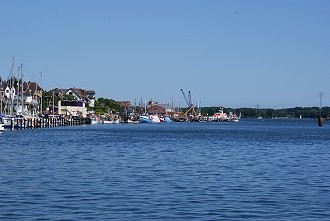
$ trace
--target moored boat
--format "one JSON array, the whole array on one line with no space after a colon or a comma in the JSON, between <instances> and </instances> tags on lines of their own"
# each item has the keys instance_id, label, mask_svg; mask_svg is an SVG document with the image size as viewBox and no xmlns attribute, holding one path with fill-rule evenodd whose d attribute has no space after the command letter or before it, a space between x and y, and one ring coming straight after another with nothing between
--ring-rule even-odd
<instances>
[{"instance_id":1,"label":"moored boat","mask_svg":"<svg viewBox=\"0 0 330 221\"><path fill-rule=\"evenodd\" d=\"M152 122L153 123L160 123L161 122L159 116L157 115L150 115Z\"/></svg>"},{"instance_id":2,"label":"moored boat","mask_svg":"<svg viewBox=\"0 0 330 221\"><path fill-rule=\"evenodd\" d=\"M224 109L222 106L219 111L219 112L214 113L213 118L212 117L213 121L228 121L229 119L228 115L225 113L224 114Z\"/></svg>"},{"instance_id":3,"label":"moored boat","mask_svg":"<svg viewBox=\"0 0 330 221\"><path fill-rule=\"evenodd\" d=\"M239 121L241 117L241 112L239 116L236 115L238 114L233 114L231 111L229 115L228 121L233 122L239 122Z\"/></svg>"},{"instance_id":4,"label":"moored boat","mask_svg":"<svg viewBox=\"0 0 330 221\"><path fill-rule=\"evenodd\" d=\"M0 132L4 131L4 122L2 121L2 117L0 117Z\"/></svg>"},{"instance_id":5,"label":"moored boat","mask_svg":"<svg viewBox=\"0 0 330 221\"><path fill-rule=\"evenodd\" d=\"M140 115L139 122L142 123L159 123L161 122L159 117L157 116L159 115Z\"/></svg>"},{"instance_id":6,"label":"moored boat","mask_svg":"<svg viewBox=\"0 0 330 221\"><path fill-rule=\"evenodd\" d=\"M102 123L105 124L113 124L115 122L112 120L102 120Z\"/></svg>"},{"instance_id":7,"label":"moored boat","mask_svg":"<svg viewBox=\"0 0 330 221\"><path fill-rule=\"evenodd\" d=\"M140 123L152 123L152 121L150 117L148 116L150 115L140 115L139 120Z\"/></svg>"},{"instance_id":8,"label":"moored boat","mask_svg":"<svg viewBox=\"0 0 330 221\"><path fill-rule=\"evenodd\" d=\"M172 121L172 119L170 117L166 116L164 118L164 122L167 123L173 122Z\"/></svg>"},{"instance_id":9,"label":"moored boat","mask_svg":"<svg viewBox=\"0 0 330 221\"><path fill-rule=\"evenodd\" d=\"M1 116L1 121L3 125L3 127L9 129L7 128L11 129L15 127L16 126L15 123L17 122L15 118L14 117L6 116Z\"/></svg>"},{"instance_id":10,"label":"moored boat","mask_svg":"<svg viewBox=\"0 0 330 221\"><path fill-rule=\"evenodd\" d=\"M99 122L96 118L92 118L91 120L91 124L98 124Z\"/></svg>"}]
</instances>

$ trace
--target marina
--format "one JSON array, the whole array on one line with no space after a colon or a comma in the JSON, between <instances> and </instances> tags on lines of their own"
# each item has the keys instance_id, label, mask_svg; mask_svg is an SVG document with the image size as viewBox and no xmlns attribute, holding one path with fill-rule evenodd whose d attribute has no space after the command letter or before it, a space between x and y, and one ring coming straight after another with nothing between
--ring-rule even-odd
<instances>
[{"instance_id":1,"label":"marina","mask_svg":"<svg viewBox=\"0 0 330 221\"><path fill-rule=\"evenodd\" d=\"M134 104L127 100L123 101L117 101L107 98L96 98L96 91L88 89L74 87L68 88L55 88L48 90L43 89L40 83L33 81L28 81L24 80L24 73L23 64L19 64L17 73L14 73L15 65L15 58L13 58L12 63L7 80L1 80L0 85L0 132L9 129L25 129L55 127L72 126L87 124L91 124L148 123L196 122L238 122L243 118L256 118L263 121L262 113L271 114L271 118L296 118L303 119L302 114L306 115L309 114L306 118L315 118L315 109L299 108L289 109L289 114L279 112L281 116L276 116L276 110L270 111L269 109L261 110L258 104L256 112L251 112L251 108L242 108L236 109L222 107L201 107L200 103L193 101L193 97L191 91L179 90L181 93L186 105L182 107L178 107L174 101L163 103L152 100L142 99L137 105L136 98ZM318 125L323 127L324 119L329 119L330 109L327 107L322 107L322 97L321 95L318 119Z\"/></svg>"},{"instance_id":2,"label":"marina","mask_svg":"<svg viewBox=\"0 0 330 221\"><path fill-rule=\"evenodd\" d=\"M115 101L104 98L96 99L94 90L87 90L73 87L64 89L56 88L46 91L37 82L23 81L23 65L18 66L18 73L16 78L13 71L15 62L14 58L8 79L0 83L0 100L1 104L0 113L1 122L0 127L0 131L7 129L24 129L54 127L70 126L86 124L96 124L100 123L107 124L130 123L155 123L188 122L203 122L218 121L239 122L240 116L231 112L228 114L224 112L224 108L221 106L219 112L214 113L213 116L206 116L201 114L201 108L196 107L192 100L191 92L188 90L188 95L181 89L182 94L188 106L180 111L172 105L159 103L151 100L142 102L138 105L131 106L130 101Z\"/></svg>"},{"instance_id":3,"label":"marina","mask_svg":"<svg viewBox=\"0 0 330 221\"><path fill-rule=\"evenodd\" d=\"M45 220L64 221L116 220L123 221L292 221L330 221L330 102L329 71L330 1L247 1L243 0L233 1L120 1L116 0L106 1L38 1L2 0L0 10L0 151L0 220L39 221Z\"/></svg>"}]
</instances>

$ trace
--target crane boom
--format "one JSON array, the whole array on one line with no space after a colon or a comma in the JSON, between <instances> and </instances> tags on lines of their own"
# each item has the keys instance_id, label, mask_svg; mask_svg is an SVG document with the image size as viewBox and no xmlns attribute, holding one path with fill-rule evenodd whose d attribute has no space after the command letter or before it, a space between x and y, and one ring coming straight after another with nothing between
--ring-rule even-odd
<instances>
[{"instance_id":1,"label":"crane boom","mask_svg":"<svg viewBox=\"0 0 330 221\"><path fill-rule=\"evenodd\" d=\"M193 106L191 98L191 93L192 92L188 91L188 98L189 102L188 106L191 107Z\"/></svg>"},{"instance_id":2,"label":"crane boom","mask_svg":"<svg viewBox=\"0 0 330 221\"><path fill-rule=\"evenodd\" d=\"M182 90L184 89L180 89L188 106L190 107L190 104L184 91ZM190 93L190 92L189 91L189 93Z\"/></svg>"},{"instance_id":3,"label":"crane boom","mask_svg":"<svg viewBox=\"0 0 330 221\"><path fill-rule=\"evenodd\" d=\"M182 90L184 89L180 89L188 106L187 110L184 114L184 116L186 116L189 121L195 120L196 112L195 108L192 102L191 96L191 92L189 90L188 93L188 98L186 95L184 91Z\"/></svg>"}]
</instances>

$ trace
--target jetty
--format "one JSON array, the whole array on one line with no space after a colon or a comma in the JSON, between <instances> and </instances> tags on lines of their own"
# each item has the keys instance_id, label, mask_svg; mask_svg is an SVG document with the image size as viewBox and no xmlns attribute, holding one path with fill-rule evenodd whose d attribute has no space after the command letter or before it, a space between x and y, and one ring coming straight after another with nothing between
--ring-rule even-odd
<instances>
[{"instance_id":1,"label":"jetty","mask_svg":"<svg viewBox=\"0 0 330 221\"><path fill-rule=\"evenodd\" d=\"M55 127L74 126L86 124L90 124L92 119L88 118L79 117L61 116L55 116L53 117L42 117L34 118L14 117L5 119L4 123L4 127L11 130L17 129L28 129L47 128Z\"/></svg>"}]
</instances>

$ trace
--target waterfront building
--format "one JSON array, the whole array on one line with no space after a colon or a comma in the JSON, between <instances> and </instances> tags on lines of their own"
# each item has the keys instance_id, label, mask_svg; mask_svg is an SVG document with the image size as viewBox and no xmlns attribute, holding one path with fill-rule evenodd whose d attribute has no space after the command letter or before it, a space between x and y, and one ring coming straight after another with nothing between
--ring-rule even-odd
<instances>
[{"instance_id":1,"label":"waterfront building","mask_svg":"<svg viewBox=\"0 0 330 221\"><path fill-rule=\"evenodd\" d=\"M86 117L88 113L87 111L87 107L94 107L95 99L95 91L93 90L87 90L73 87L73 88L66 89L62 89L56 88L50 91L52 95L57 98L57 107L54 107L54 113L56 113L60 115L79 116Z\"/></svg>"},{"instance_id":2,"label":"waterfront building","mask_svg":"<svg viewBox=\"0 0 330 221\"><path fill-rule=\"evenodd\" d=\"M72 116L75 117L87 117L87 107L86 107L84 102L80 101L72 100L74 101L60 100L58 102L58 106L57 111L58 115Z\"/></svg>"},{"instance_id":3,"label":"waterfront building","mask_svg":"<svg viewBox=\"0 0 330 221\"><path fill-rule=\"evenodd\" d=\"M166 116L172 116L175 111L173 107L169 104L162 104L157 102L151 101L149 101L148 104L147 108L147 112L150 114L156 114Z\"/></svg>"},{"instance_id":4,"label":"waterfront building","mask_svg":"<svg viewBox=\"0 0 330 221\"><path fill-rule=\"evenodd\" d=\"M6 81L2 81L0 85L0 96L1 108L0 113L8 115L25 115L23 116L32 115L36 115L38 112L39 105L41 101L41 97L43 92L43 90L39 84L35 82L30 81L26 82L15 80L15 82Z\"/></svg>"}]
</instances>

